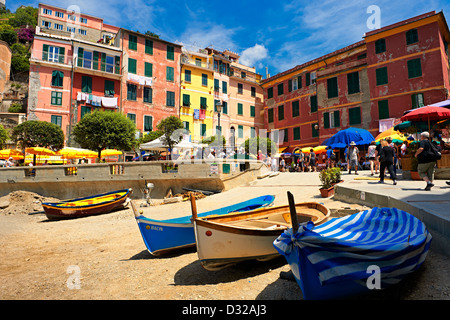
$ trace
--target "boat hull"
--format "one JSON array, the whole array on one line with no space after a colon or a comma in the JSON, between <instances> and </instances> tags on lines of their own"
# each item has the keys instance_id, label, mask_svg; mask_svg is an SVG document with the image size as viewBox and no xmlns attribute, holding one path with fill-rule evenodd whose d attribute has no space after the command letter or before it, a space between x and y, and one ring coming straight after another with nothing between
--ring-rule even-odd
<instances>
[{"instance_id":1,"label":"boat hull","mask_svg":"<svg viewBox=\"0 0 450 320\"><path fill-rule=\"evenodd\" d=\"M132 191L131 189L123 189L125 190L120 190L96 195L88 197L72 199L54 203L42 203L43 208L46 215L49 220L71 219L108 213L118 208L123 207L125 203ZM92 204L82 205L78 205L84 202L92 202ZM104 198L106 201L96 201L96 200Z\"/></svg>"},{"instance_id":2,"label":"boat hull","mask_svg":"<svg viewBox=\"0 0 450 320\"><path fill-rule=\"evenodd\" d=\"M289 227L290 215L289 206L281 206L272 208L256 210L253 213L229 215L223 218L211 219L196 219L194 223L198 257L201 264L206 270L215 271L225 268L242 261L249 260L267 260L281 256L273 246L273 241L282 234L285 229ZM297 215L299 222L305 222L314 219L319 225L328 219L330 212L326 207L316 203L301 203L296 205L297 211ZM320 208L315 215L301 213L306 208L311 209Z\"/></svg>"},{"instance_id":3,"label":"boat hull","mask_svg":"<svg viewBox=\"0 0 450 320\"><path fill-rule=\"evenodd\" d=\"M132 204L138 226L147 249L153 255L159 255L167 253L171 251L183 248L192 247L196 246L194 226L191 220L193 216L186 216L178 218L165 220L157 220L148 218L136 212L138 210ZM199 216L225 215L231 212L250 211L258 208L262 208L271 205L274 200L274 196L270 195L266 195L219 209L206 212L199 214Z\"/></svg>"}]
</instances>

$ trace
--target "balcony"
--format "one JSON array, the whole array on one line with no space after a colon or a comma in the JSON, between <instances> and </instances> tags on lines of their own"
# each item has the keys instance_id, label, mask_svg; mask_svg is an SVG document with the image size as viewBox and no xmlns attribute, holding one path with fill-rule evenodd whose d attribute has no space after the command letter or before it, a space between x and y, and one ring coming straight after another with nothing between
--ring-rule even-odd
<instances>
[{"instance_id":1,"label":"balcony","mask_svg":"<svg viewBox=\"0 0 450 320\"><path fill-rule=\"evenodd\" d=\"M37 50L33 50L31 54L30 61L31 63L40 64L51 65L57 67L63 67L70 68L72 67L73 55L61 54L59 52L47 51Z\"/></svg>"},{"instance_id":2,"label":"balcony","mask_svg":"<svg viewBox=\"0 0 450 320\"><path fill-rule=\"evenodd\" d=\"M91 75L104 77L118 80L121 78L120 69L120 61L118 65L114 62L114 58L112 59L106 59L103 61L95 61L91 58L81 57L76 56L74 62L74 71L76 72L83 73Z\"/></svg>"},{"instance_id":3,"label":"balcony","mask_svg":"<svg viewBox=\"0 0 450 320\"><path fill-rule=\"evenodd\" d=\"M211 63L207 62L205 62L193 59L186 56L182 56L181 63L187 65L195 66L203 69L211 71L213 70L213 66Z\"/></svg>"}]
</instances>

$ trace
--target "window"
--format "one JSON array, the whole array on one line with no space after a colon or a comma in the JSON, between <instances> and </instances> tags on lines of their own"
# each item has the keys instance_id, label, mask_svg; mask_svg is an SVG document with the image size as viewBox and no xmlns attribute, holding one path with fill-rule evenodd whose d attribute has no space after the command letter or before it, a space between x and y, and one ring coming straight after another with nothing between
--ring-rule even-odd
<instances>
[{"instance_id":1,"label":"window","mask_svg":"<svg viewBox=\"0 0 450 320\"><path fill-rule=\"evenodd\" d=\"M347 74L348 93L348 94L352 94L360 92L359 78L359 74L358 72L354 72L352 73Z\"/></svg>"},{"instance_id":2,"label":"window","mask_svg":"<svg viewBox=\"0 0 450 320\"><path fill-rule=\"evenodd\" d=\"M239 83L238 84L238 94L243 94L243 84Z\"/></svg>"},{"instance_id":3,"label":"window","mask_svg":"<svg viewBox=\"0 0 450 320\"><path fill-rule=\"evenodd\" d=\"M173 82L174 80L174 68L172 67L167 66L166 69L166 80L169 81Z\"/></svg>"},{"instance_id":4,"label":"window","mask_svg":"<svg viewBox=\"0 0 450 320\"><path fill-rule=\"evenodd\" d=\"M128 113L127 116L127 118L134 122L136 125L136 114L130 113Z\"/></svg>"},{"instance_id":5,"label":"window","mask_svg":"<svg viewBox=\"0 0 450 320\"><path fill-rule=\"evenodd\" d=\"M360 107L357 107L353 108L349 108L349 123L350 125L359 124L361 123L361 114Z\"/></svg>"},{"instance_id":6,"label":"window","mask_svg":"<svg viewBox=\"0 0 450 320\"><path fill-rule=\"evenodd\" d=\"M85 93L92 93L92 77L86 76L82 76L82 84L81 91Z\"/></svg>"},{"instance_id":7,"label":"window","mask_svg":"<svg viewBox=\"0 0 450 320\"><path fill-rule=\"evenodd\" d=\"M238 138L243 138L244 136L244 130L242 125L238 125Z\"/></svg>"},{"instance_id":8,"label":"window","mask_svg":"<svg viewBox=\"0 0 450 320\"><path fill-rule=\"evenodd\" d=\"M333 128L340 127L340 112L337 110L333 112L325 112L323 113L324 127L325 129L329 128Z\"/></svg>"},{"instance_id":9,"label":"window","mask_svg":"<svg viewBox=\"0 0 450 320\"><path fill-rule=\"evenodd\" d=\"M288 132L289 132L288 128L284 128L286 129L283 129L283 142L287 142L289 141L289 137Z\"/></svg>"},{"instance_id":10,"label":"window","mask_svg":"<svg viewBox=\"0 0 450 320\"><path fill-rule=\"evenodd\" d=\"M244 79L246 78L246 73L245 72L241 72L241 78Z\"/></svg>"},{"instance_id":11,"label":"window","mask_svg":"<svg viewBox=\"0 0 450 320\"><path fill-rule=\"evenodd\" d=\"M310 72L306 73L305 78L305 86L309 86L310 84L310 73L308 73Z\"/></svg>"},{"instance_id":12,"label":"window","mask_svg":"<svg viewBox=\"0 0 450 320\"><path fill-rule=\"evenodd\" d=\"M189 126L189 122L187 121L183 121L183 127L186 131L190 132Z\"/></svg>"},{"instance_id":13,"label":"window","mask_svg":"<svg viewBox=\"0 0 450 320\"><path fill-rule=\"evenodd\" d=\"M57 11L55 11L55 16L61 18L65 17L64 16L64 13Z\"/></svg>"},{"instance_id":14,"label":"window","mask_svg":"<svg viewBox=\"0 0 450 320\"><path fill-rule=\"evenodd\" d=\"M239 103L237 105L237 114L239 115L243 115L243 104Z\"/></svg>"},{"instance_id":15,"label":"window","mask_svg":"<svg viewBox=\"0 0 450 320\"><path fill-rule=\"evenodd\" d=\"M422 76L421 63L420 57L416 59L414 59L407 61L408 73L408 77L409 79L418 77Z\"/></svg>"},{"instance_id":16,"label":"window","mask_svg":"<svg viewBox=\"0 0 450 320\"><path fill-rule=\"evenodd\" d=\"M279 83L277 87L278 95L279 96L284 94L284 87L282 82L280 85Z\"/></svg>"},{"instance_id":17,"label":"window","mask_svg":"<svg viewBox=\"0 0 450 320\"><path fill-rule=\"evenodd\" d=\"M167 91L166 94L166 105L172 107L176 106L175 105L175 92L169 91Z\"/></svg>"},{"instance_id":18,"label":"window","mask_svg":"<svg viewBox=\"0 0 450 320\"><path fill-rule=\"evenodd\" d=\"M153 130L152 123L153 119L152 116L144 115L144 131L147 132L148 132Z\"/></svg>"},{"instance_id":19,"label":"window","mask_svg":"<svg viewBox=\"0 0 450 320\"><path fill-rule=\"evenodd\" d=\"M384 67L376 69L376 85L383 85L388 83L388 80L387 67Z\"/></svg>"},{"instance_id":20,"label":"window","mask_svg":"<svg viewBox=\"0 0 450 320\"><path fill-rule=\"evenodd\" d=\"M78 33L82 35L86 35L87 34L86 30L82 29L78 29Z\"/></svg>"},{"instance_id":21,"label":"window","mask_svg":"<svg viewBox=\"0 0 450 320\"><path fill-rule=\"evenodd\" d=\"M63 87L63 80L64 76L63 72L56 70L55 69L52 73L52 77L51 86L59 87Z\"/></svg>"},{"instance_id":22,"label":"window","mask_svg":"<svg viewBox=\"0 0 450 320\"><path fill-rule=\"evenodd\" d=\"M51 15L52 14L52 10L45 8L43 8L43 14Z\"/></svg>"},{"instance_id":23,"label":"window","mask_svg":"<svg viewBox=\"0 0 450 320\"><path fill-rule=\"evenodd\" d=\"M272 108L270 109L268 109L268 122L271 123L274 121L274 109Z\"/></svg>"},{"instance_id":24,"label":"window","mask_svg":"<svg viewBox=\"0 0 450 320\"><path fill-rule=\"evenodd\" d=\"M379 119L385 119L389 118L389 109L388 100L382 100L378 101L378 109Z\"/></svg>"},{"instance_id":25,"label":"window","mask_svg":"<svg viewBox=\"0 0 450 320\"><path fill-rule=\"evenodd\" d=\"M223 104L222 109L222 113L224 114L228 114L227 109L227 103L228 102L224 101L221 103Z\"/></svg>"},{"instance_id":26,"label":"window","mask_svg":"<svg viewBox=\"0 0 450 320\"><path fill-rule=\"evenodd\" d=\"M128 58L128 72L134 74L136 74L137 70L137 61L136 59Z\"/></svg>"},{"instance_id":27,"label":"window","mask_svg":"<svg viewBox=\"0 0 450 320\"><path fill-rule=\"evenodd\" d=\"M67 32L75 33L76 32L76 28L74 27L67 27Z\"/></svg>"},{"instance_id":28,"label":"window","mask_svg":"<svg viewBox=\"0 0 450 320\"><path fill-rule=\"evenodd\" d=\"M220 83L219 79L214 79L214 91L219 92L220 88L219 82Z\"/></svg>"},{"instance_id":29,"label":"window","mask_svg":"<svg viewBox=\"0 0 450 320\"><path fill-rule=\"evenodd\" d=\"M278 105L278 119L279 121L284 120L284 105L280 105L279 107Z\"/></svg>"},{"instance_id":30,"label":"window","mask_svg":"<svg viewBox=\"0 0 450 320\"><path fill-rule=\"evenodd\" d=\"M406 32L406 43L407 45L411 44L419 42L418 41L418 33L417 29L413 29Z\"/></svg>"},{"instance_id":31,"label":"window","mask_svg":"<svg viewBox=\"0 0 450 320\"><path fill-rule=\"evenodd\" d=\"M198 66L202 66L202 60L199 58L195 58L195 65Z\"/></svg>"},{"instance_id":32,"label":"window","mask_svg":"<svg viewBox=\"0 0 450 320\"><path fill-rule=\"evenodd\" d=\"M298 76L297 79L298 85L298 89L302 88L302 76Z\"/></svg>"},{"instance_id":33,"label":"window","mask_svg":"<svg viewBox=\"0 0 450 320\"><path fill-rule=\"evenodd\" d=\"M74 15L68 15L68 18L67 19L72 21L76 21L76 16Z\"/></svg>"},{"instance_id":34,"label":"window","mask_svg":"<svg viewBox=\"0 0 450 320\"><path fill-rule=\"evenodd\" d=\"M87 18L84 18L80 17L80 22L83 23L87 23Z\"/></svg>"},{"instance_id":35,"label":"window","mask_svg":"<svg viewBox=\"0 0 450 320\"><path fill-rule=\"evenodd\" d=\"M145 39L145 53L148 54L153 55L153 41L148 39Z\"/></svg>"},{"instance_id":36,"label":"window","mask_svg":"<svg viewBox=\"0 0 450 320\"><path fill-rule=\"evenodd\" d=\"M268 99L274 98L273 97L273 87L271 87L267 89L267 95Z\"/></svg>"},{"instance_id":37,"label":"window","mask_svg":"<svg viewBox=\"0 0 450 320\"><path fill-rule=\"evenodd\" d=\"M60 30L62 31L63 29L63 25L55 23L54 26L55 29Z\"/></svg>"},{"instance_id":38,"label":"window","mask_svg":"<svg viewBox=\"0 0 450 320\"><path fill-rule=\"evenodd\" d=\"M136 101L137 91L137 86L133 84L127 83L127 100L134 101Z\"/></svg>"},{"instance_id":39,"label":"window","mask_svg":"<svg viewBox=\"0 0 450 320\"><path fill-rule=\"evenodd\" d=\"M91 107L87 106L81 106L80 115L80 119L81 119L87 114L91 113L92 109Z\"/></svg>"},{"instance_id":40,"label":"window","mask_svg":"<svg viewBox=\"0 0 450 320\"><path fill-rule=\"evenodd\" d=\"M292 92L293 88L293 84L292 79L289 79L288 82L288 92Z\"/></svg>"},{"instance_id":41,"label":"window","mask_svg":"<svg viewBox=\"0 0 450 320\"><path fill-rule=\"evenodd\" d=\"M412 110L413 109L425 106L424 105L424 97L423 93L419 93L411 95L412 106Z\"/></svg>"},{"instance_id":42,"label":"window","mask_svg":"<svg viewBox=\"0 0 450 320\"><path fill-rule=\"evenodd\" d=\"M206 136L206 124L200 124L200 134L202 137Z\"/></svg>"},{"instance_id":43,"label":"window","mask_svg":"<svg viewBox=\"0 0 450 320\"><path fill-rule=\"evenodd\" d=\"M64 60L65 48L61 47L50 46L45 44L43 46L43 60L45 61L61 63L64 63Z\"/></svg>"},{"instance_id":44,"label":"window","mask_svg":"<svg viewBox=\"0 0 450 320\"><path fill-rule=\"evenodd\" d=\"M93 56L93 52L89 51L83 51L83 67L86 68L90 69L92 68Z\"/></svg>"},{"instance_id":45,"label":"window","mask_svg":"<svg viewBox=\"0 0 450 320\"><path fill-rule=\"evenodd\" d=\"M301 136L300 135L300 127L294 127L293 130L293 140L300 140Z\"/></svg>"},{"instance_id":46,"label":"window","mask_svg":"<svg viewBox=\"0 0 450 320\"><path fill-rule=\"evenodd\" d=\"M200 97L200 108L203 109L207 109L207 98L205 97Z\"/></svg>"},{"instance_id":47,"label":"window","mask_svg":"<svg viewBox=\"0 0 450 320\"><path fill-rule=\"evenodd\" d=\"M42 26L47 29L51 28L51 22L46 21L42 21Z\"/></svg>"},{"instance_id":48,"label":"window","mask_svg":"<svg viewBox=\"0 0 450 320\"><path fill-rule=\"evenodd\" d=\"M208 75L206 74L202 74L202 86L208 86Z\"/></svg>"},{"instance_id":49,"label":"window","mask_svg":"<svg viewBox=\"0 0 450 320\"><path fill-rule=\"evenodd\" d=\"M191 71L189 70L185 70L185 82L187 83L191 83Z\"/></svg>"},{"instance_id":50,"label":"window","mask_svg":"<svg viewBox=\"0 0 450 320\"><path fill-rule=\"evenodd\" d=\"M298 90L298 78L294 79L292 81L292 90Z\"/></svg>"},{"instance_id":51,"label":"window","mask_svg":"<svg viewBox=\"0 0 450 320\"><path fill-rule=\"evenodd\" d=\"M250 115L251 117L255 117L255 106L250 106Z\"/></svg>"},{"instance_id":52,"label":"window","mask_svg":"<svg viewBox=\"0 0 450 320\"><path fill-rule=\"evenodd\" d=\"M377 39L379 40L375 41L375 53L378 54L386 51L386 46L385 39Z\"/></svg>"},{"instance_id":53,"label":"window","mask_svg":"<svg viewBox=\"0 0 450 320\"><path fill-rule=\"evenodd\" d=\"M186 94L183 94L182 105L182 106L186 107L190 107L190 95Z\"/></svg>"},{"instance_id":54,"label":"window","mask_svg":"<svg viewBox=\"0 0 450 320\"><path fill-rule=\"evenodd\" d=\"M169 46L168 44L167 49L167 56L166 56L168 60L174 60L174 48L173 46Z\"/></svg>"},{"instance_id":55,"label":"window","mask_svg":"<svg viewBox=\"0 0 450 320\"><path fill-rule=\"evenodd\" d=\"M319 136L319 132L317 128L316 130L317 123L313 123L311 127L312 127L312 137L315 138L313 137L317 137Z\"/></svg>"},{"instance_id":56,"label":"window","mask_svg":"<svg viewBox=\"0 0 450 320\"><path fill-rule=\"evenodd\" d=\"M300 113L299 100L296 100L292 102L292 117L296 117L300 115Z\"/></svg>"},{"instance_id":57,"label":"window","mask_svg":"<svg viewBox=\"0 0 450 320\"><path fill-rule=\"evenodd\" d=\"M327 79L327 86L328 94L328 98L331 98L338 97L338 86L337 77L335 77Z\"/></svg>"},{"instance_id":58,"label":"window","mask_svg":"<svg viewBox=\"0 0 450 320\"><path fill-rule=\"evenodd\" d=\"M143 96L143 101L148 103L152 103L152 88L148 87L144 87Z\"/></svg>"},{"instance_id":59,"label":"window","mask_svg":"<svg viewBox=\"0 0 450 320\"><path fill-rule=\"evenodd\" d=\"M51 105L62 105L62 92L52 91L51 94Z\"/></svg>"},{"instance_id":60,"label":"window","mask_svg":"<svg viewBox=\"0 0 450 320\"><path fill-rule=\"evenodd\" d=\"M250 127L250 136L251 138L255 138L256 136L256 131L255 127Z\"/></svg>"},{"instance_id":61,"label":"window","mask_svg":"<svg viewBox=\"0 0 450 320\"><path fill-rule=\"evenodd\" d=\"M223 81L222 82L222 92L225 94L227 94L227 82Z\"/></svg>"},{"instance_id":62,"label":"window","mask_svg":"<svg viewBox=\"0 0 450 320\"><path fill-rule=\"evenodd\" d=\"M311 113L316 112L317 112L318 108L317 100L317 96L315 95L310 97Z\"/></svg>"},{"instance_id":63,"label":"window","mask_svg":"<svg viewBox=\"0 0 450 320\"><path fill-rule=\"evenodd\" d=\"M114 81L109 80L105 80L104 90L104 94L106 97L113 96L114 96L115 92L115 88Z\"/></svg>"},{"instance_id":64,"label":"window","mask_svg":"<svg viewBox=\"0 0 450 320\"><path fill-rule=\"evenodd\" d=\"M251 95L252 97L256 97L256 88L255 87L251 87Z\"/></svg>"},{"instance_id":65,"label":"window","mask_svg":"<svg viewBox=\"0 0 450 320\"><path fill-rule=\"evenodd\" d=\"M128 43L128 48L132 50L137 50L137 36L129 34Z\"/></svg>"},{"instance_id":66,"label":"window","mask_svg":"<svg viewBox=\"0 0 450 320\"><path fill-rule=\"evenodd\" d=\"M58 125L60 128L62 125L62 116L52 115L51 116L51 123Z\"/></svg>"}]
</instances>

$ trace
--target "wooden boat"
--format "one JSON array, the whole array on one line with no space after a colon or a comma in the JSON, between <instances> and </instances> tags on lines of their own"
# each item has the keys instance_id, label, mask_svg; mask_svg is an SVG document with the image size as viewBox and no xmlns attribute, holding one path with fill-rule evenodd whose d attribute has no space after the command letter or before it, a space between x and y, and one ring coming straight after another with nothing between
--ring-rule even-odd
<instances>
[{"instance_id":1,"label":"wooden boat","mask_svg":"<svg viewBox=\"0 0 450 320\"><path fill-rule=\"evenodd\" d=\"M301 290L305 299L339 299L367 293L372 289L382 289L399 282L408 275L418 269L425 260L432 238L426 227L420 220L405 212L394 208L375 208L341 218L334 218L318 226L311 224L302 226L298 228L289 229L274 241L274 246L280 254L284 255Z\"/></svg>"},{"instance_id":2,"label":"wooden boat","mask_svg":"<svg viewBox=\"0 0 450 320\"><path fill-rule=\"evenodd\" d=\"M145 244L149 252L153 255L160 255L177 249L195 246L195 235L191 215L185 216L178 218L163 220L157 220L148 218L141 214L136 208L133 202L131 204L140 231ZM225 215L234 212L248 211L268 206L272 204L275 198L273 195L266 195L251 199L246 201L199 214L200 217L215 215Z\"/></svg>"},{"instance_id":3,"label":"wooden boat","mask_svg":"<svg viewBox=\"0 0 450 320\"><path fill-rule=\"evenodd\" d=\"M213 271L222 269L241 261L255 259L266 260L280 256L273 246L273 241L282 234L284 230L290 226L290 210L288 205L274 207L261 209L250 212L231 214L221 217L198 217L194 218L194 224L198 256L201 264L205 269ZM330 212L328 208L315 202L296 203L297 219L302 222L312 221L317 224L321 224L329 218Z\"/></svg>"},{"instance_id":4,"label":"wooden boat","mask_svg":"<svg viewBox=\"0 0 450 320\"><path fill-rule=\"evenodd\" d=\"M51 203L49 202L42 203L43 208L48 219L53 220L76 218L107 213L118 208L123 207L130 194L132 193L132 188L128 189L124 189L80 198L65 200L58 202Z\"/></svg>"}]
</instances>

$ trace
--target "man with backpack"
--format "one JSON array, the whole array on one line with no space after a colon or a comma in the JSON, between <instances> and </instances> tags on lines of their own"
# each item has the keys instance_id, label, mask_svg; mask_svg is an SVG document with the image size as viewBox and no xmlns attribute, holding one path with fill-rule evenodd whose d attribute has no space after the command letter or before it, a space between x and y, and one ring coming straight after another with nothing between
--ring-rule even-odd
<instances>
[{"instance_id":1,"label":"man with backpack","mask_svg":"<svg viewBox=\"0 0 450 320\"><path fill-rule=\"evenodd\" d=\"M434 171L436 163L438 159L438 155L435 151L434 148L429 140L429 133L425 131L421 133L419 145L418 149L415 154L415 156L418 160L418 170L419 176L428 184L424 190L429 191L434 186L433 182L434 178Z\"/></svg>"}]
</instances>

